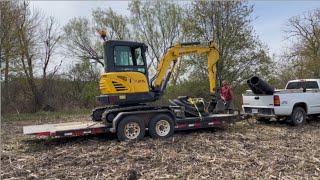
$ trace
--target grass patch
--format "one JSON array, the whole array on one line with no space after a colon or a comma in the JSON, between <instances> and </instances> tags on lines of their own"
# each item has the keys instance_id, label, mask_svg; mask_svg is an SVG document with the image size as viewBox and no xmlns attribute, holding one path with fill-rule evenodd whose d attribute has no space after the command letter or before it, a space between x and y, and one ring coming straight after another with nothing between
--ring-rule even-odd
<instances>
[{"instance_id":1,"label":"grass patch","mask_svg":"<svg viewBox=\"0 0 320 180\"><path fill-rule=\"evenodd\" d=\"M89 117L91 110L80 110L82 111L77 111L59 112L46 112L42 111L34 113L30 113L14 114L2 114L1 116L1 120L2 122L15 121L19 121L24 120L22 121L33 120L47 120L61 118L65 118L77 116L77 115L82 116L86 115Z\"/></svg>"}]
</instances>

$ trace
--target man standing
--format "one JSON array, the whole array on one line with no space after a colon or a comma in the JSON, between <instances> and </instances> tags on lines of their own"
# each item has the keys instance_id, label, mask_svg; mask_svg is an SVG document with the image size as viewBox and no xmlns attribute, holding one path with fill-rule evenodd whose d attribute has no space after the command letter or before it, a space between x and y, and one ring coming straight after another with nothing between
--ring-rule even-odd
<instances>
[{"instance_id":1,"label":"man standing","mask_svg":"<svg viewBox=\"0 0 320 180\"><path fill-rule=\"evenodd\" d=\"M233 102L233 95L234 97L233 89L230 85L229 87L226 80L225 80L222 82L221 97L223 99L225 106L225 110L232 114L233 114L234 105Z\"/></svg>"}]
</instances>

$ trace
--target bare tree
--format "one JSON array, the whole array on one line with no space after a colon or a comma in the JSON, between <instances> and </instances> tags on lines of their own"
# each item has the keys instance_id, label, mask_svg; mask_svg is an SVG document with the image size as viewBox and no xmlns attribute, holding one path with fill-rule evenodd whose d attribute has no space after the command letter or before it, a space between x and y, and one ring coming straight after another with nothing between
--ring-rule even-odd
<instances>
[{"instance_id":1,"label":"bare tree","mask_svg":"<svg viewBox=\"0 0 320 180\"><path fill-rule=\"evenodd\" d=\"M302 15L296 16L289 19L287 24L288 28L285 32L287 33L287 38L291 43L291 45L283 56L286 62L292 66L295 72L295 77L291 78L320 78L320 42L320 9L316 9L311 11L307 12ZM288 69L293 69L289 67L288 67Z\"/></svg>"},{"instance_id":2,"label":"bare tree","mask_svg":"<svg viewBox=\"0 0 320 180\"><path fill-rule=\"evenodd\" d=\"M104 66L104 64L102 60L102 51L103 53L102 45L101 41L98 40L99 36L98 37L97 32L94 28L89 19L80 17L78 18L74 18L70 20L68 24L64 26L63 31L64 29L64 33L63 44L65 45L66 49L66 54L71 57L76 57L80 59L91 59Z\"/></svg>"},{"instance_id":3,"label":"bare tree","mask_svg":"<svg viewBox=\"0 0 320 180\"><path fill-rule=\"evenodd\" d=\"M60 38L60 36L55 26L53 18L45 19L43 15L41 15L39 11L35 10L31 11L28 2L20 3L21 9L21 14L16 23L15 21L15 29L17 30L17 34L19 45L17 54L19 55L18 61L18 65L20 66L23 77L25 77L32 96L34 106L33 111L37 111L41 109L44 104L46 99L45 92L47 87L48 73L48 67L52 60L51 58L54 52L56 46ZM37 64L42 64L42 79L40 85L37 82ZM56 73L60 65L57 65L54 69L50 74L50 78ZM42 29L43 23L44 27Z\"/></svg>"},{"instance_id":4,"label":"bare tree","mask_svg":"<svg viewBox=\"0 0 320 180\"><path fill-rule=\"evenodd\" d=\"M46 19L46 21L45 25L41 30L42 34L44 34L43 38L41 40L42 44L43 43L42 47L40 47L41 51L45 51L40 60L42 64L42 80L40 88L41 94L40 92L40 96L42 96L42 105L46 104L48 107L47 102L47 91L49 87L49 83L48 83L54 76L60 68L62 63L61 59L60 63L54 66L52 72L48 71L48 69L49 65L54 64L52 57L54 54L56 50L57 45L59 42L61 38L61 34L58 28L55 23L55 19L52 17L50 17Z\"/></svg>"},{"instance_id":5,"label":"bare tree","mask_svg":"<svg viewBox=\"0 0 320 180\"><path fill-rule=\"evenodd\" d=\"M51 57L53 56L57 46L56 46L61 38L61 35L59 31L58 27L55 27L55 20L53 17L49 17L43 30L42 30L44 34L43 39L44 46L45 52L44 57L42 61L43 63L42 72L42 76L44 80L47 79L48 67L49 64L51 63L52 59ZM60 61L60 64L56 65L54 68L53 72L50 73L50 77L48 78L52 78L57 72L61 65L62 61Z\"/></svg>"}]
</instances>

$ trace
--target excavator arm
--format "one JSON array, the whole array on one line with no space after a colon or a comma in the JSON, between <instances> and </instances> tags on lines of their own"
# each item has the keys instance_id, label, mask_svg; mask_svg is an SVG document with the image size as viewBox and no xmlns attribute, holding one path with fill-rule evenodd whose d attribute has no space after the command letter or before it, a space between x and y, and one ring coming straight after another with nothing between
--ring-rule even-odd
<instances>
[{"instance_id":1,"label":"excavator arm","mask_svg":"<svg viewBox=\"0 0 320 180\"><path fill-rule=\"evenodd\" d=\"M216 93L217 69L217 63L219 59L219 53L216 44L212 41L208 42L197 42L183 43L177 44L169 48L166 53L162 58L157 70L157 74L155 79L152 85L153 89L161 94L162 94L166 87L167 83L174 71L176 67L178 58L186 55L197 54L207 53L208 61L208 71L210 87L210 93L212 94Z\"/></svg>"}]
</instances>

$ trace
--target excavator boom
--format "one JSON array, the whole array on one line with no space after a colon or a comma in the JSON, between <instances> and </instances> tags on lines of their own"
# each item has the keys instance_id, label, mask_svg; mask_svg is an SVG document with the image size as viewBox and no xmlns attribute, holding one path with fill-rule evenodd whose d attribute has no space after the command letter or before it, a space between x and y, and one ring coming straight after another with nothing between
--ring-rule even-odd
<instances>
[{"instance_id":1,"label":"excavator boom","mask_svg":"<svg viewBox=\"0 0 320 180\"><path fill-rule=\"evenodd\" d=\"M166 53L162 58L157 70L157 75L153 85L156 91L163 92L170 77L173 73L177 63L178 58L188 55L197 54L207 53L208 61L208 73L210 85L210 93L214 94L216 91L216 86L218 77L217 74L217 67L216 65L219 59L219 53L216 44L212 41L208 42L195 42L183 43L177 44L169 48ZM172 63L174 63L171 69L170 68Z\"/></svg>"}]
</instances>

